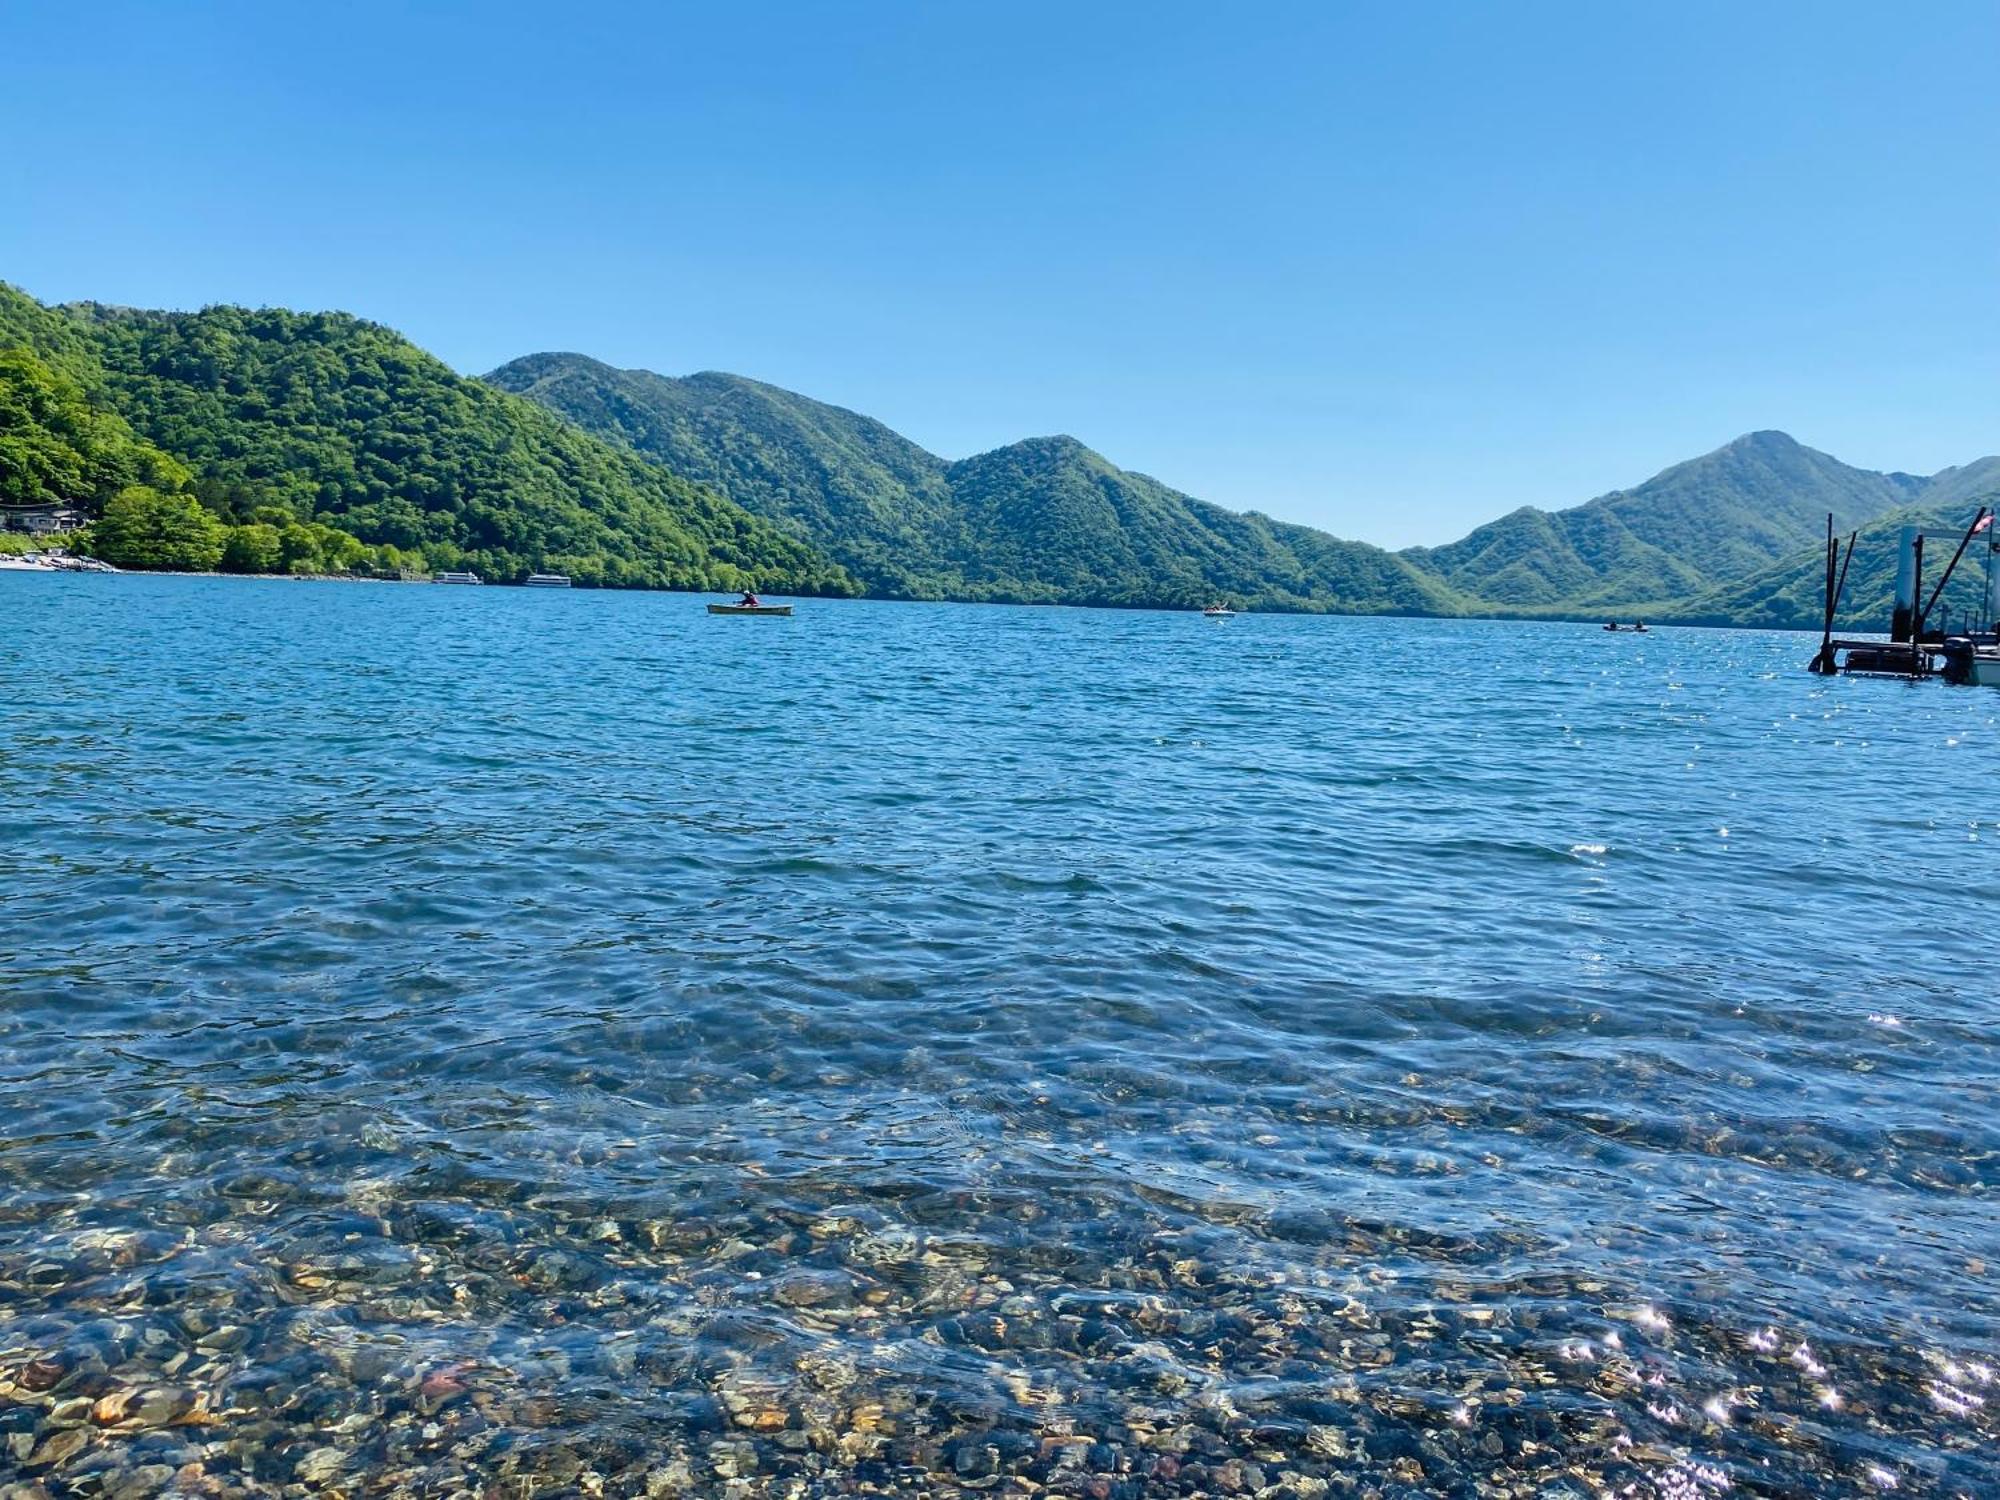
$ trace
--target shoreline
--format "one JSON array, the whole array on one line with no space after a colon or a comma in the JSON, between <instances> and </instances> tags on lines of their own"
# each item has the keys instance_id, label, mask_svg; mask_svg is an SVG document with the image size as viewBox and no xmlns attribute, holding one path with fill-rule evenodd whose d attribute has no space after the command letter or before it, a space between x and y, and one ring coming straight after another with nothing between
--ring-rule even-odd
<instances>
[{"instance_id":1,"label":"shoreline","mask_svg":"<svg viewBox=\"0 0 2000 1500\"><path fill-rule=\"evenodd\" d=\"M1601 626L1606 616L1600 613L1474 613L1452 614L1346 609L1292 609L1270 607L1239 610L1239 616L1276 616L1292 618L1335 618L1518 624L1563 624ZM1138 613L1197 614L1195 606L1012 600L919 599L865 594L849 595L794 594L770 589L772 597L802 600L896 604L946 604L964 607L1043 608ZM349 574L232 573L214 570L119 569L118 576L399 585L433 585L435 578L388 578ZM1819 625L1750 624L1712 619L1685 620L1628 609L1616 611L1618 617L1646 617L1652 629L1742 630L1819 635ZM698 597L734 592L730 590L683 589L573 584L571 592L630 594L658 593ZM525 590L526 584L484 582L481 587ZM1841 627L1835 628L1865 635L1882 633L1865 626Z\"/></svg>"}]
</instances>

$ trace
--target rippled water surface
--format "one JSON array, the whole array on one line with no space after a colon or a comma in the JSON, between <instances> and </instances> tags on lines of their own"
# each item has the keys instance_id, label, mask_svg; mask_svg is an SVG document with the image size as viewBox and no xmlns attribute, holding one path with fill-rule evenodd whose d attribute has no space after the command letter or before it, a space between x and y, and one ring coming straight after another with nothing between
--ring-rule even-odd
<instances>
[{"instance_id":1,"label":"rippled water surface","mask_svg":"<svg viewBox=\"0 0 2000 1500\"><path fill-rule=\"evenodd\" d=\"M793 620L710 620L689 597L15 574L0 593L0 1494L847 1494L1674 1496L2000 1493L2000 1127L1998 692L1809 677L1802 636L1538 626L804 602Z\"/></svg>"}]
</instances>

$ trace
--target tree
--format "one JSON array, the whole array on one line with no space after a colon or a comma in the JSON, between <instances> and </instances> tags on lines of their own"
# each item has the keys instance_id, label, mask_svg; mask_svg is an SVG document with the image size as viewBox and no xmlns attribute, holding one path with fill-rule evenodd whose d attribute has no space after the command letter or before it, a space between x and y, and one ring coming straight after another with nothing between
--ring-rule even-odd
<instances>
[{"instance_id":1,"label":"tree","mask_svg":"<svg viewBox=\"0 0 2000 1500\"><path fill-rule=\"evenodd\" d=\"M282 559L279 528L269 524L254 523L230 528L221 562L224 570L239 573L274 573L279 571Z\"/></svg>"},{"instance_id":2,"label":"tree","mask_svg":"<svg viewBox=\"0 0 2000 1500\"><path fill-rule=\"evenodd\" d=\"M145 569L212 571L224 558L226 529L191 496L167 494L136 484L121 491L107 503L103 517L90 528L91 546L97 556L118 566Z\"/></svg>"},{"instance_id":3,"label":"tree","mask_svg":"<svg viewBox=\"0 0 2000 1500\"><path fill-rule=\"evenodd\" d=\"M319 546L313 528L293 521L278 532L282 570L293 573L308 573L324 571Z\"/></svg>"}]
</instances>

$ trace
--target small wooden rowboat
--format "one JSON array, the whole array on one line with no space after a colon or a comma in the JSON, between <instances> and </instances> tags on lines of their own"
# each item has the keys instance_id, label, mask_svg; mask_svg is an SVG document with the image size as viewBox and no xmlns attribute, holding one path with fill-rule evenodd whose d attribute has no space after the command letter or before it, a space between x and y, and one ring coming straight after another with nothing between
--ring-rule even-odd
<instances>
[{"instance_id":1,"label":"small wooden rowboat","mask_svg":"<svg viewBox=\"0 0 2000 1500\"><path fill-rule=\"evenodd\" d=\"M793 605L763 605L751 606L709 603L706 608L710 615L728 615L791 616L793 612Z\"/></svg>"}]
</instances>

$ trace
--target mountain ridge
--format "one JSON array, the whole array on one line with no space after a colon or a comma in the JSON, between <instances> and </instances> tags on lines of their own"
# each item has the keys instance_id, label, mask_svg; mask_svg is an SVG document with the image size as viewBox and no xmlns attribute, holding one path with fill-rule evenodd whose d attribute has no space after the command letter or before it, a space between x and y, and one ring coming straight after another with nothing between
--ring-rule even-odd
<instances>
[{"instance_id":1,"label":"mountain ridge","mask_svg":"<svg viewBox=\"0 0 2000 1500\"><path fill-rule=\"evenodd\" d=\"M1262 608L1358 612L1457 613L1451 591L1379 548L1232 512L1120 468L1068 433L1029 438L961 460L946 460L859 412L723 371L674 378L643 370L621 370L584 356L543 353L511 362L484 377L670 469L714 484L760 515L821 547L874 593L893 598L1182 607L1223 595Z\"/></svg>"},{"instance_id":2,"label":"mountain ridge","mask_svg":"<svg viewBox=\"0 0 2000 1500\"><path fill-rule=\"evenodd\" d=\"M1955 533L1972 503L2000 497L2000 456L1919 475L1857 469L1773 429L1758 429L1634 484L1558 510L1521 506L1446 544L1393 551L1196 497L1115 463L1070 433L1043 434L949 461L863 413L720 370L673 378L559 351L521 357L480 380L461 376L384 325L351 315L223 306L163 313L87 302L49 307L0 281L0 496L73 495L101 516L117 501L126 538L173 532L183 557L227 553L239 571L468 566L502 580L552 568L601 585L871 594L893 598L1180 608L1221 598L1258 610L1539 618L1638 614L1661 621L1817 626L1825 518L1874 542L1905 519ZM1887 563L1858 558L1843 623L1869 625Z\"/></svg>"},{"instance_id":3,"label":"mountain ridge","mask_svg":"<svg viewBox=\"0 0 2000 1500\"><path fill-rule=\"evenodd\" d=\"M1232 511L1115 465L1068 433L1025 439L962 460L945 460L862 413L723 371L676 377L616 368L582 355L539 354L508 363L486 377L680 472L691 472L821 545L873 590L899 597L1058 599L1094 603L1133 603L1148 591L1119 583L1134 567L1154 568L1158 603L1184 603L1206 588L1260 608L1327 608L1530 618L1644 613L1665 620L1684 609L1703 609L1736 580L1768 573L1775 582L1797 557L1815 557L1829 511L1843 532L1901 508L1987 481L1985 458L1928 476L1854 468L1775 429L1755 429L1640 482L1561 509L1521 506L1447 544L1390 551L1249 511ZM992 531L996 472L1027 488L1005 512L1015 526L1040 535L1047 520L1019 502L1028 496L1068 507L1069 535L1036 548ZM1163 524L1169 495L1187 551L1175 559L1123 534L1134 524ZM889 480L849 461L857 443L895 459ZM1118 506L1121 484L1160 503ZM899 509L898 494L922 492L923 512ZM1794 600L1783 613L1796 624L1811 623ZM977 479L971 507L952 491ZM1052 456L1073 472L1058 480L1048 472ZM892 537L887 521L910 523L915 531ZM1098 574L1080 565L1077 549L1097 559ZM787 455L781 483L773 471L774 454ZM1089 489L1115 490L1091 504Z\"/></svg>"},{"instance_id":4,"label":"mountain ridge","mask_svg":"<svg viewBox=\"0 0 2000 1500\"><path fill-rule=\"evenodd\" d=\"M1565 601L1580 609L1660 602L1696 593L1771 563L1813 542L1830 510L1841 531L1914 498L1914 487L1891 476L1850 467L1775 430L1763 429L1740 436L1705 454L1672 465L1645 481L1560 510L1524 507L1474 530L1458 542L1404 553L1461 590L1494 604L1530 607Z\"/></svg>"}]
</instances>

